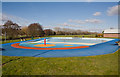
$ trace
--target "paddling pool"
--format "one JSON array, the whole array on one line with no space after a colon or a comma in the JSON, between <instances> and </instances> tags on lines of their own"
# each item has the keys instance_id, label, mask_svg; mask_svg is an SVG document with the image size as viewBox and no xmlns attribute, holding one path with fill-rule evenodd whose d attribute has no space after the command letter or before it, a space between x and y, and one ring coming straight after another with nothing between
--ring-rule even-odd
<instances>
[{"instance_id":1,"label":"paddling pool","mask_svg":"<svg viewBox=\"0 0 120 77\"><path fill-rule=\"evenodd\" d=\"M113 53L118 50L119 46L114 42L119 41L119 39L115 39L101 38L85 38L69 37L52 37L50 38L42 38L33 40L25 41L10 43L2 44L2 48L6 49L2 51L2 55L7 56L23 56L40 57L67 57L84 56L90 56L101 55ZM44 43L44 39L46 39L46 46Z\"/></svg>"}]
</instances>

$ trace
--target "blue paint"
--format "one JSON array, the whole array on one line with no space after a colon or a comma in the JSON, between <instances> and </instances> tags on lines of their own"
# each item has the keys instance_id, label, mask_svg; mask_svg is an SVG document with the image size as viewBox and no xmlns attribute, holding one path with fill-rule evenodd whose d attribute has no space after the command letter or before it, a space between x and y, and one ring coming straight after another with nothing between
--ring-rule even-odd
<instances>
[{"instance_id":1,"label":"blue paint","mask_svg":"<svg viewBox=\"0 0 120 77\"><path fill-rule=\"evenodd\" d=\"M117 44L114 42L119 41L119 39L115 39L113 40L102 43L98 43L100 44L93 45L87 48L76 49L60 50L38 50L26 49L22 49L11 47L11 44L18 43L26 42L27 41L18 42L3 44L2 45L5 50L3 52L2 50L2 55L5 56L24 56L39 57L68 57L83 56L91 56L100 55L113 53L118 50L119 46L118 45L114 45ZM31 41L35 41L42 40L45 38L40 38L42 39L32 40L28 40Z\"/></svg>"}]
</instances>

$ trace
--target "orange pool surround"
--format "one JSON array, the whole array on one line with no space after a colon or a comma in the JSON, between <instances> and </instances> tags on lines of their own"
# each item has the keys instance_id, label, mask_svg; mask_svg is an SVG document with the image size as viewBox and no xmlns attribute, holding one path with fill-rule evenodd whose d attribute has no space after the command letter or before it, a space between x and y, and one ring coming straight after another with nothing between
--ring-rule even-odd
<instances>
[{"instance_id":1,"label":"orange pool surround","mask_svg":"<svg viewBox=\"0 0 120 77\"><path fill-rule=\"evenodd\" d=\"M19 44L21 43L14 43L16 44L12 44L11 46L16 48L29 49L44 50L59 50L72 49L82 48L86 48L90 46L83 46L71 47L59 48L40 48L28 47L20 46Z\"/></svg>"}]
</instances>

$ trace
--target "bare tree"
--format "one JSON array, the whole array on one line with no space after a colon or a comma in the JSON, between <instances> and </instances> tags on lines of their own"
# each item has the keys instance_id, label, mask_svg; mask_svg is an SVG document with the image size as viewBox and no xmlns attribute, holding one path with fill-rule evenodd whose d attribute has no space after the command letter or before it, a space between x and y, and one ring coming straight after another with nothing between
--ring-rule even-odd
<instances>
[{"instance_id":1,"label":"bare tree","mask_svg":"<svg viewBox=\"0 0 120 77\"><path fill-rule=\"evenodd\" d=\"M28 27L28 34L31 36L43 36L44 34L44 32L41 25L38 23L32 23L34 24L30 24Z\"/></svg>"},{"instance_id":2,"label":"bare tree","mask_svg":"<svg viewBox=\"0 0 120 77\"><path fill-rule=\"evenodd\" d=\"M54 29L55 29L57 35L83 35L94 34L94 33L86 31L78 30L66 28L55 27Z\"/></svg>"},{"instance_id":3,"label":"bare tree","mask_svg":"<svg viewBox=\"0 0 120 77\"><path fill-rule=\"evenodd\" d=\"M53 30L49 29L45 29L44 31L45 35L55 35L56 34Z\"/></svg>"},{"instance_id":4,"label":"bare tree","mask_svg":"<svg viewBox=\"0 0 120 77\"><path fill-rule=\"evenodd\" d=\"M2 33L3 31L3 34L7 33L5 34L9 37L8 38L12 39L18 36L19 35L20 27L18 24L11 22L13 21L8 20L3 26Z\"/></svg>"},{"instance_id":5,"label":"bare tree","mask_svg":"<svg viewBox=\"0 0 120 77\"><path fill-rule=\"evenodd\" d=\"M28 27L27 26L23 26L21 30L21 31L23 34L24 35L28 35Z\"/></svg>"}]
</instances>

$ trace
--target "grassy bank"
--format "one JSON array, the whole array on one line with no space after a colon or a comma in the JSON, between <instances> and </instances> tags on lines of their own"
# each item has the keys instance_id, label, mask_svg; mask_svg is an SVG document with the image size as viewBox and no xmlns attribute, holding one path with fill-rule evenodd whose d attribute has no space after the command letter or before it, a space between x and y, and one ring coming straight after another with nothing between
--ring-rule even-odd
<instances>
[{"instance_id":1,"label":"grassy bank","mask_svg":"<svg viewBox=\"0 0 120 77\"><path fill-rule=\"evenodd\" d=\"M3 75L117 75L118 73L118 52L114 52L116 53L111 54L95 56L87 57L71 57L55 58L50 58L34 57L11 57L5 56L1 57L3 58L3 64L2 62L3 66L2 71L3 71Z\"/></svg>"},{"instance_id":2,"label":"grassy bank","mask_svg":"<svg viewBox=\"0 0 120 77\"><path fill-rule=\"evenodd\" d=\"M49 35L51 36L47 36L50 37L95 37L95 35Z\"/></svg>"},{"instance_id":3,"label":"grassy bank","mask_svg":"<svg viewBox=\"0 0 120 77\"><path fill-rule=\"evenodd\" d=\"M96 37L96 35L92 34L94 35L51 35L47 37L83 37L84 36L86 38L113 38L120 39L117 37Z\"/></svg>"},{"instance_id":4,"label":"grassy bank","mask_svg":"<svg viewBox=\"0 0 120 77\"><path fill-rule=\"evenodd\" d=\"M21 41L21 39L17 39L15 40L8 40L0 42L1 43L3 44L8 43L17 42ZM29 40L31 40L31 38L27 38L26 41ZM40 37L36 37L33 39L38 39Z\"/></svg>"}]
</instances>

